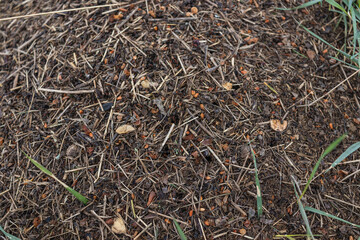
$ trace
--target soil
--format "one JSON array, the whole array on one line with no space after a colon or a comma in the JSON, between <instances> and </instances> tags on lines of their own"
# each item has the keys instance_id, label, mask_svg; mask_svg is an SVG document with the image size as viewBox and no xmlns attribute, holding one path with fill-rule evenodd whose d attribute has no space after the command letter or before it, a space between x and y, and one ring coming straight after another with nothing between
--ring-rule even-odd
<instances>
[{"instance_id":1,"label":"soil","mask_svg":"<svg viewBox=\"0 0 360 240\"><path fill-rule=\"evenodd\" d=\"M324 160L303 199L303 203L354 223L360 224L360 208L359 153L355 153L331 171L323 173L345 149L360 139L360 112L359 97L360 83L357 75L332 91L336 85L354 73L353 69L331 59L337 53L310 35L300 26L299 22L339 48L345 41L340 24L336 29L337 15L318 5L304 10L282 11L275 8L297 6L301 1L253 0L226 1L204 0L167 1L144 0L123 2L117 6L103 7L9 20L0 22L0 153L0 225L9 233L23 239L180 239L172 219L179 223L188 239L273 239L276 235L305 234L306 229L298 207L291 176L295 178L302 190L317 160L329 144L347 131L349 136ZM1 1L0 18L115 3L100 0L87 2L77 1ZM358 239L360 230L333 219L307 212L313 233L319 235L318 239ZM59 179L90 199L86 207L56 181L42 172L26 158L22 150L41 163ZM250 154L249 141L255 150L263 204L263 216L257 217L255 174L254 162ZM110 228L120 215L128 228L126 234L115 234ZM271 129L270 122L275 119L288 126L282 131ZM125 124L133 127L132 131L118 134L116 130Z\"/></svg>"}]
</instances>

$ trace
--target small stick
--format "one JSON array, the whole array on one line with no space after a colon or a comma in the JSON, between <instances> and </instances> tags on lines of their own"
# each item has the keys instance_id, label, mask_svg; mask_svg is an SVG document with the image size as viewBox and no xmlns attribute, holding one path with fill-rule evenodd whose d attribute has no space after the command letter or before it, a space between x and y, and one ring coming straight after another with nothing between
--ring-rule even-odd
<instances>
[{"instance_id":1,"label":"small stick","mask_svg":"<svg viewBox=\"0 0 360 240\"><path fill-rule=\"evenodd\" d=\"M149 22L153 22L166 21L190 21L197 20L197 18L191 17L181 17L177 18L162 18L148 19Z\"/></svg>"},{"instance_id":2,"label":"small stick","mask_svg":"<svg viewBox=\"0 0 360 240\"><path fill-rule=\"evenodd\" d=\"M109 224L105 224L107 223L102 219L101 218L99 215L98 216L94 210L89 211L99 220L104 224L107 229L108 227L108 229L113 235L116 239L119 239L114 233L108 225Z\"/></svg>"},{"instance_id":3,"label":"small stick","mask_svg":"<svg viewBox=\"0 0 360 240\"><path fill-rule=\"evenodd\" d=\"M178 219L176 219L171 216L167 215L151 210L147 209L148 212L155 214L159 216L164 217L170 219L174 219L179 223L181 223L187 226L188 226L190 225L186 222L182 221ZM139 206L135 206L135 208L142 210L145 210L145 208Z\"/></svg>"},{"instance_id":4,"label":"small stick","mask_svg":"<svg viewBox=\"0 0 360 240\"><path fill-rule=\"evenodd\" d=\"M131 4L123 5L124 3L118 3L114 4L109 4L93 6L77 8L62 10L46 12L41 13L37 13L25 15L9 17L0 19L0 22L3 21L18 19L31 17L47 15L54 14L69 12L85 10L100 8L116 6L122 5L124 6L122 7L130 6ZM140 1L133 3L134 4L142 3L145 0L141 0L143 1Z\"/></svg>"},{"instance_id":5,"label":"small stick","mask_svg":"<svg viewBox=\"0 0 360 240\"><path fill-rule=\"evenodd\" d=\"M359 73L360 69L359 69L344 80L342 81L332 89L328 92L316 100L307 105L302 105L307 107L311 106L325 97L335 90L337 88L347 81L352 77L358 73Z\"/></svg>"},{"instance_id":6,"label":"small stick","mask_svg":"<svg viewBox=\"0 0 360 240\"><path fill-rule=\"evenodd\" d=\"M59 90L55 89L41 88L42 87L38 88L38 91L52 92L56 93L71 94L83 94L92 93L96 91L94 90L90 90L92 89L86 90L73 90L75 91L67 90Z\"/></svg>"},{"instance_id":7,"label":"small stick","mask_svg":"<svg viewBox=\"0 0 360 240\"><path fill-rule=\"evenodd\" d=\"M127 23L132 16L136 13L139 8L140 7L136 7L124 20L117 26L120 30L120 26L121 27L126 23Z\"/></svg>"},{"instance_id":8,"label":"small stick","mask_svg":"<svg viewBox=\"0 0 360 240\"><path fill-rule=\"evenodd\" d=\"M220 163L221 167L227 172L229 173L229 171L226 167L222 162L220 159L215 153L208 145L207 147L208 149L219 163Z\"/></svg>"},{"instance_id":9,"label":"small stick","mask_svg":"<svg viewBox=\"0 0 360 240\"><path fill-rule=\"evenodd\" d=\"M162 149L166 143L170 136L175 126L174 122L171 126L171 127L162 144L159 150L160 153Z\"/></svg>"},{"instance_id":10,"label":"small stick","mask_svg":"<svg viewBox=\"0 0 360 240\"><path fill-rule=\"evenodd\" d=\"M95 183L99 180L102 167L102 165L104 157L104 152L101 156L99 165L98 169L97 176L94 182Z\"/></svg>"}]
</instances>

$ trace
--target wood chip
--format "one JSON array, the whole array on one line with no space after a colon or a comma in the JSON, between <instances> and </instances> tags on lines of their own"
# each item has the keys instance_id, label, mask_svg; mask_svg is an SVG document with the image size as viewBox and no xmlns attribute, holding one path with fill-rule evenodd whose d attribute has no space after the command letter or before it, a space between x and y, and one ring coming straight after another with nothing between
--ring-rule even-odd
<instances>
[{"instance_id":1,"label":"wood chip","mask_svg":"<svg viewBox=\"0 0 360 240\"><path fill-rule=\"evenodd\" d=\"M270 121L270 126L273 130L281 132L285 130L288 124L288 123L285 119L282 123L281 120L273 119L271 120Z\"/></svg>"},{"instance_id":2,"label":"wood chip","mask_svg":"<svg viewBox=\"0 0 360 240\"><path fill-rule=\"evenodd\" d=\"M123 125L121 126L116 129L116 133L121 134L125 134L136 130L135 129L133 126L129 125Z\"/></svg>"},{"instance_id":3,"label":"wood chip","mask_svg":"<svg viewBox=\"0 0 360 240\"><path fill-rule=\"evenodd\" d=\"M231 90L232 88L232 83L229 82L225 82L225 83L221 85L227 90Z\"/></svg>"},{"instance_id":4,"label":"wood chip","mask_svg":"<svg viewBox=\"0 0 360 240\"><path fill-rule=\"evenodd\" d=\"M114 222L113 226L111 228L112 231L117 234L123 234L127 232L127 230L123 219L120 215Z\"/></svg>"}]
</instances>

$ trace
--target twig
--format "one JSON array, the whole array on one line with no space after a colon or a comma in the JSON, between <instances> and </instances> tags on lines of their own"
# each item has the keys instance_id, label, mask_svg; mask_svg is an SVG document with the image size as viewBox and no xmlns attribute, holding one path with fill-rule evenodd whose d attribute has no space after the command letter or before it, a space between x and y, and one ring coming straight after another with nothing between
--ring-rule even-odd
<instances>
[{"instance_id":1,"label":"twig","mask_svg":"<svg viewBox=\"0 0 360 240\"><path fill-rule=\"evenodd\" d=\"M171 127L162 144L159 150L160 153L163 147L164 147L172 132L175 126L174 122L171 126Z\"/></svg>"},{"instance_id":2,"label":"twig","mask_svg":"<svg viewBox=\"0 0 360 240\"><path fill-rule=\"evenodd\" d=\"M224 170L228 172L230 171L226 168L226 167L222 162L220 159L215 153L208 145L207 147L208 149L219 163Z\"/></svg>"},{"instance_id":3,"label":"twig","mask_svg":"<svg viewBox=\"0 0 360 240\"><path fill-rule=\"evenodd\" d=\"M83 94L92 93L96 91L92 89L86 90L73 90L75 91L67 90L60 90L54 89L42 88L38 88L38 91L52 92L56 93L71 94Z\"/></svg>"},{"instance_id":4,"label":"twig","mask_svg":"<svg viewBox=\"0 0 360 240\"><path fill-rule=\"evenodd\" d=\"M352 77L358 73L359 73L360 69L359 69L344 80L342 81L332 89L321 97L311 103L307 105L302 105L307 107L311 106L322 99L327 96L337 88L347 81Z\"/></svg>"},{"instance_id":5,"label":"twig","mask_svg":"<svg viewBox=\"0 0 360 240\"><path fill-rule=\"evenodd\" d=\"M108 229L113 235L116 239L119 239L114 233L111 229L99 215L98 216L94 210L89 211L99 220L104 224L107 229L108 227Z\"/></svg>"},{"instance_id":6,"label":"twig","mask_svg":"<svg viewBox=\"0 0 360 240\"><path fill-rule=\"evenodd\" d=\"M131 17L136 13L139 8L140 7L136 7L124 20L117 26L120 30L120 26L121 27L128 22Z\"/></svg>"},{"instance_id":7,"label":"twig","mask_svg":"<svg viewBox=\"0 0 360 240\"><path fill-rule=\"evenodd\" d=\"M41 16L47 15L54 14L69 12L86 10L100 8L116 6L120 6L121 4L124 8L126 6L130 6L130 4L123 5L125 3L117 3L115 4L109 4L93 6L77 8L62 10L45 12L41 13L37 13L25 15L9 17L0 19L0 22L3 21L18 19L26 18L30 17ZM142 0L134 3L132 4L137 4L142 2L145 0Z\"/></svg>"}]
</instances>

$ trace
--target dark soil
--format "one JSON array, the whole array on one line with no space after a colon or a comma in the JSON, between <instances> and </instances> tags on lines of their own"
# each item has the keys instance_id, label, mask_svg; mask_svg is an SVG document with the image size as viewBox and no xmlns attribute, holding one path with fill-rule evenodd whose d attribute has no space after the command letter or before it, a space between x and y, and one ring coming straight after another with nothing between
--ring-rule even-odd
<instances>
[{"instance_id":1,"label":"dark soil","mask_svg":"<svg viewBox=\"0 0 360 240\"><path fill-rule=\"evenodd\" d=\"M275 0L203 1L190 0L174 1L127 1L122 6L90 9L0 22L0 153L0 224L7 232L24 239L180 239L172 220L176 219L189 239L272 239L277 235L306 233L291 180L292 174L303 189L316 161L330 143L347 131L349 135L337 149L326 157L304 198L303 203L354 223L360 224L360 207L359 154L355 153L340 165L326 174L321 174L346 148L360 139L359 79L354 77L323 98L318 99L355 71L329 58L336 53L307 33L296 21L300 22L336 46L344 43L342 28L335 29L336 15L320 5L301 11L279 11L275 7L289 7L301 4ZM4 17L114 3L100 0L84 2L78 1L4 1L0 2L0 17ZM318 239L358 239L360 230L339 221L307 212L313 233L321 235ZM45 166L60 179L90 200L86 207L57 182L43 173L30 162L21 151L25 152ZM256 192L254 164L248 146L249 139L256 154L263 201L263 216L258 218L256 212ZM116 235L111 232L111 225L118 215L123 216L128 233ZM274 131L268 122L272 119L286 120L289 126L283 131ZM125 124L133 126L136 130L125 134L117 134L115 129ZM190 16L191 7L196 7L199 12Z\"/></svg>"}]
</instances>

